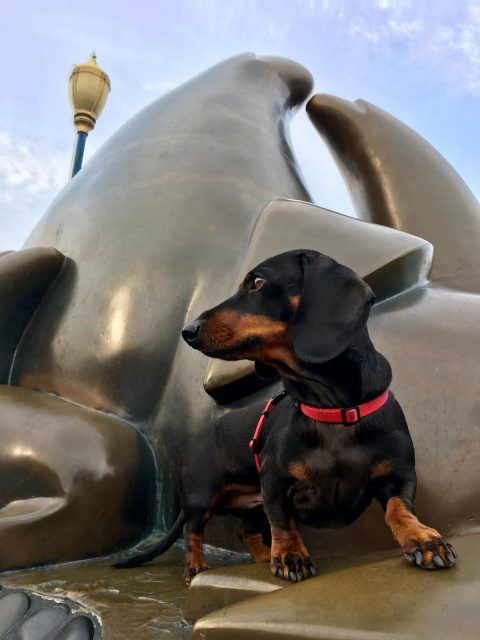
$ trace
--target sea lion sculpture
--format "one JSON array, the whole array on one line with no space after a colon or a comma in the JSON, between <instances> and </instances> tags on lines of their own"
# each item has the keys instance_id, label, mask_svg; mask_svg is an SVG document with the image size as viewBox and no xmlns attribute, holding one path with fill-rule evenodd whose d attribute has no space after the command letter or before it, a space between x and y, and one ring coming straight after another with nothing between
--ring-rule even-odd
<instances>
[{"instance_id":1,"label":"sea lion sculpture","mask_svg":"<svg viewBox=\"0 0 480 640\"><path fill-rule=\"evenodd\" d=\"M59 195L25 242L23 251L2 257L7 285L3 303L13 310L20 306L14 290L25 269L35 271L31 247L54 247L58 268L39 283L33 307L26 291L23 306L30 311L18 330L8 335L8 362L0 391L0 466L11 490L5 494L0 516L0 565L3 569L99 554L133 541L144 531L155 504L145 491L158 464L160 521L170 519L174 492L170 479L176 464L175 453L187 432L219 411L201 387L206 361L182 346L177 338L186 318L230 292L261 208L274 197L281 196L310 200L288 141L286 117L311 93L312 79L303 67L287 60L243 55L224 62L150 105L120 129ZM15 274L6 264L13 259L18 264ZM156 453L155 459L143 434L147 436Z\"/></svg>"},{"instance_id":2,"label":"sea lion sculpture","mask_svg":"<svg viewBox=\"0 0 480 640\"><path fill-rule=\"evenodd\" d=\"M446 531L469 530L477 525L474 488L479 468L470 452L475 424L475 389L479 379L478 329L479 297L457 279L455 291L427 283L433 255L428 233L435 211L425 207L425 226L413 228L405 216L398 230L342 216L311 205L286 134L286 115L308 96L312 78L302 66L281 59L241 56L221 64L152 104L118 131L64 189L27 240L22 251L0 257L0 277L5 283L0 324L7 360L0 388L0 462L9 488L0 509L1 568L11 568L100 554L135 540L154 523L161 528L171 521L174 510L172 477L177 452L187 433L230 407L271 395L272 387L261 390L257 379L252 386L240 384L251 377L250 364L211 363L179 342L179 331L185 322L227 295L250 262L288 248L313 247L347 263L371 282L383 302L373 309L371 328L374 339L391 360L395 373L395 389L407 411L419 457L422 515ZM414 175L361 154L352 166L348 135L354 149L384 148L399 134L389 120L378 137L376 129L329 127L331 144L345 135L347 143L338 146L338 160L349 169L355 184L378 185L397 178L396 198L409 209L405 194ZM440 243L444 253L452 256L448 269L456 270L462 254L451 247L462 242L463 223L457 221L468 218L470 233L475 232L474 200L425 148L426 143L409 130L402 157L420 156L426 177L414 192L427 204L436 187L456 189L457 215L456 222L444 216L441 234L456 242ZM368 515L353 528L333 533L315 531L315 552L337 549L355 554L392 545L386 530ZM376 222L376 198L362 200L361 214ZM22 309L20 325L8 332L14 309ZM451 426L461 411L463 440ZM234 536L228 530L216 540L231 545ZM201 389L203 379L208 392L228 406L221 407ZM440 494L445 501L440 514L434 503ZM155 502L146 487L158 488ZM321 112L315 124L323 128ZM407 235L408 230L428 239Z\"/></svg>"}]
</instances>

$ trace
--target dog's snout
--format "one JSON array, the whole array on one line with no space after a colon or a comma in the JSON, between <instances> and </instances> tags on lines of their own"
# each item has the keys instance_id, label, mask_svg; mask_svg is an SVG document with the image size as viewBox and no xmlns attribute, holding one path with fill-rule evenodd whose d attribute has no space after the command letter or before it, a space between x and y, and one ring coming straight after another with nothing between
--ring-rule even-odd
<instances>
[{"instance_id":1,"label":"dog's snout","mask_svg":"<svg viewBox=\"0 0 480 640\"><path fill-rule=\"evenodd\" d=\"M201 328L205 321L203 320L197 319L192 322L188 324L183 328L182 332L182 336L185 341L190 344L194 343L199 334Z\"/></svg>"}]
</instances>

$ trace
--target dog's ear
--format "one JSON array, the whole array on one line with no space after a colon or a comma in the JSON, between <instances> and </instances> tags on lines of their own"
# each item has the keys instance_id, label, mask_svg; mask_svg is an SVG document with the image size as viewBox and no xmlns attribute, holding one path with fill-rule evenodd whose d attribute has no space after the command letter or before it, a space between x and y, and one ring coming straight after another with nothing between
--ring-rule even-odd
<instances>
[{"instance_id":1,"label":"dog's ear","mask_svg":"<svg viewBox=\"0 0 480 640\"><path fill-rule=\"evenodd\" d=\"M255 370L257 375L263 380L272 380L280 375L279 374L278 371L274 368L264 363L256 361L255 364Z\"/></svg>"},{"instance_id":2,"label":"dog's ear","mask_svg":"<svg viewBox=\"0 0 480 640\"><path fill-rule=\"evenodd\" d=\"M303 293L293 319L292 334L294 351L300 360L307 363L320 363L329 361L344 351L351 343L357 331L365 325L375 297L369 286L352 270L323 255L311 256L301 253L300 258L303 274Z\"/></svg>"}]
</instances>

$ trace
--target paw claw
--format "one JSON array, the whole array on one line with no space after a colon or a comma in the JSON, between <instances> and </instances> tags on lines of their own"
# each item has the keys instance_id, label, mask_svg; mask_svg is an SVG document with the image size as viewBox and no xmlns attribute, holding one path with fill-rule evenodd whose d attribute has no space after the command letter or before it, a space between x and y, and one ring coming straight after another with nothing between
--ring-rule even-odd
<instances>
[{"instance_id":1,"label":"paw claw","mask_svg":"<svg viewBox=\"0 0 480 640\"><path fill-rule=\"evenodd\" d=\"M453 557L455 560L457 557L457 555L454 549L451 544L447 543L447 547L448 551Z\"/></svg>"},{"instance_id":2,"label":"paw claw","mask_svg":"<svg viewBox=\"0 0 480 640\"><path fill-rule=\"evenodd\" d=\"M309 556L302 556L292 553L287 553L281 557L277 556L273 557L271 566L273 575L283 579L289 580L292 582L300 582L311 576L315 576L315 568Z\"/></svg>"},{"instance_id":3,"label":"paw claw","mask_svg":"<svg viewBox=\"0 0 480 640\"><path fill-rule=\"evenodd\" d=\"M445 564L439 555L435 554L434 556L433 554L433 562L436 568L441 568L445 567Z\"/></svg>"},{"instance_id":4,"label":"paw claw","mask_svg":"<svg viewBox=\"0 0 480 640\"><path fill-rule=\"evenodd\" d=\"M429 539L420 540L416 539L411 540L403 552L405 559L411 563L415 564L423 569L432 570L452 567L455 563L455 554L450 544L437 534Z\"/></svg>"}]
</instances>

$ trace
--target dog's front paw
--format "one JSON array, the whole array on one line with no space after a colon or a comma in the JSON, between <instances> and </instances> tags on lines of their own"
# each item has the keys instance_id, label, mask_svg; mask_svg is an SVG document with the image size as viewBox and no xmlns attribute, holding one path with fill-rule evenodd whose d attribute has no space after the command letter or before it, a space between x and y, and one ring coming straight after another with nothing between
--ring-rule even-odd
<instances>
[{"instance_id":1,"label":"dog's front paw","mask_svg":"<svg viewBox=\"0 0 480 640\"><path fill-rule=\"evenodd\" d=\"M421 539L417 538L413 538L402 549L404 556L409 562L418 566L424 569L432 570L442 568L448 568L453 567L456 561L456 554L451 545L434 529L430 529L431 536L422 535Z\"/></svg>"},{"instance_id":2,"label":"dog's front paw","mask_svg":"<svg viewBox=\"0 0 480 640\"><path fill-rule=\"evenodd\" d=\"M185 567L183 575L185 583L189 585L193 578L200 573L204 571L209 570L210 567L205 564L197 565L193 566L188 564Z\"/></svg>"},{"instance_id":3,"label":"dog's front paw","mask_svg":"<svg viewBox=\"0 0 480 640\"><path fill-rule=\"evenodd\" d=\"M285 553L272 557L271 564L271 570L274 575L280 578L294 582L299 582L307 578L315 576L316 572L314 563L307 554L291 553Z\"/></svg>"}]
</instances>

